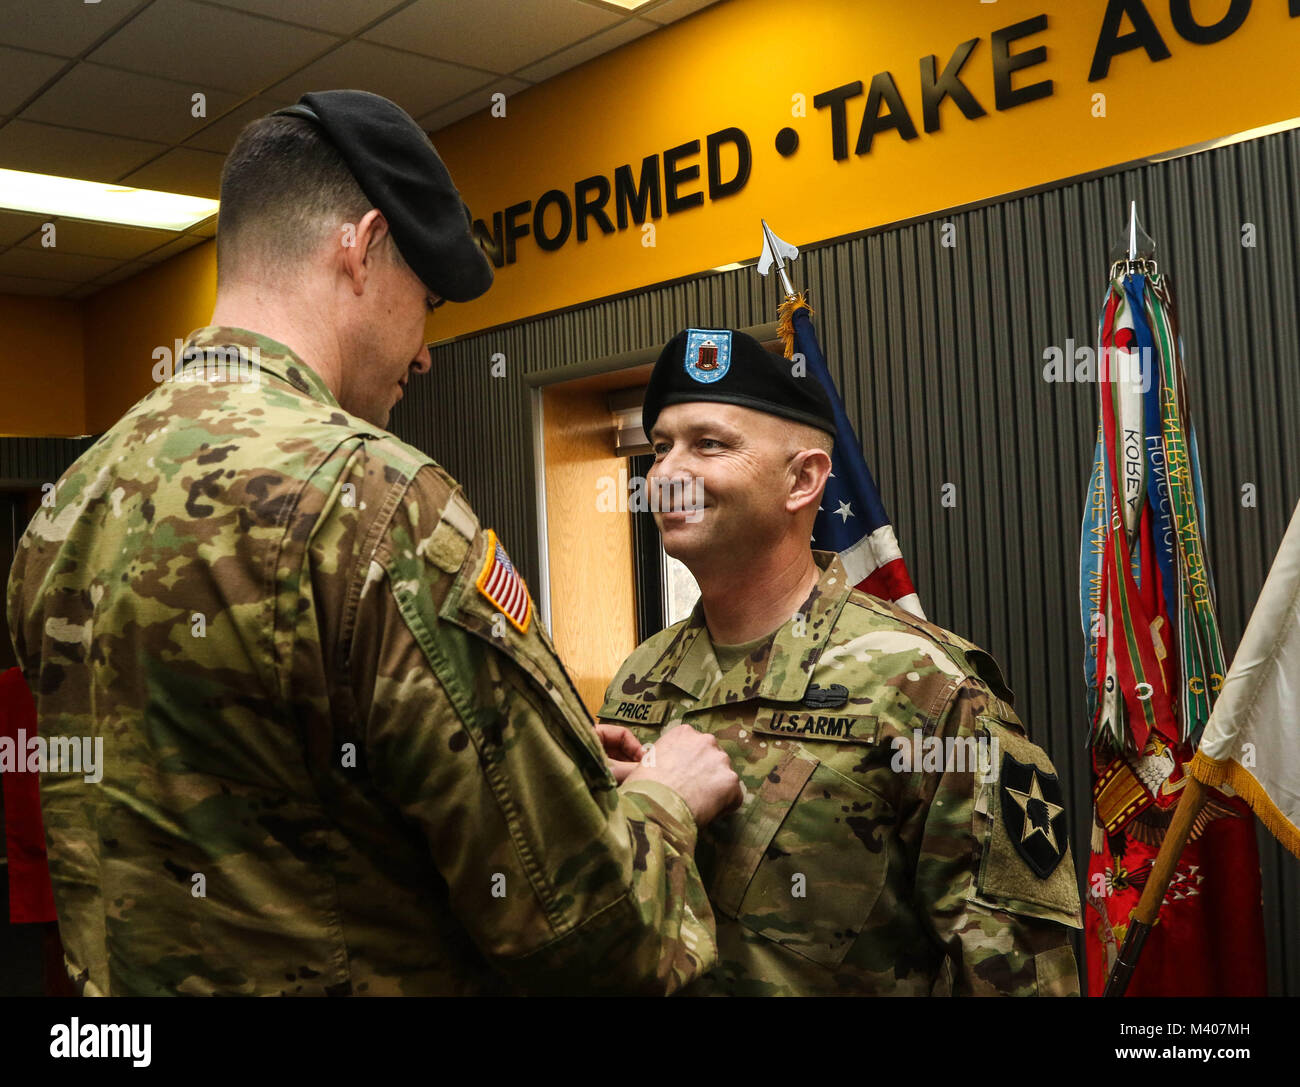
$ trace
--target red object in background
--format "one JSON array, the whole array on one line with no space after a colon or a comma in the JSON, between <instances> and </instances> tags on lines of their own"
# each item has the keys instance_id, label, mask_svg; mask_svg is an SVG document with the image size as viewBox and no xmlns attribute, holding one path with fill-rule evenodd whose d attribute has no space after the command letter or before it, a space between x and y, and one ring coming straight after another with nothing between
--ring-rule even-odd
<instances>
[{"instance_id":1,"label":"red object in background","mask_svg":"<svg viewBox=\"0 0 1300 1087\"><path fill-rule=\"evenodd\" d=\"M1261 905L1262 887L1253 811L1240 797L1228 796L1216 788L1207 788L1207 799L1180 858L1125 996L1267 996L1267 964ZM1158 754L1139 760L1154 799L1107 836L1094 829L1085 915L1087 971L1090 995L1101 996L1112 965L1172 818L1191 753L1189 745L1155 744ZM1098 809L1109 814L1107 802Z\"/></svg>"},{"instance_id":2,"label":"red object in background","mask_svg":"<svg viewBox=\"0 0 1300 1087\"><path fill-rule=\"evenodd\" d=\"M55 922L56 918L39 797L39 773L6 772L3 777L3 793L10 892L10 922L15 923ZM16 745L20 728L30 738L39 735L35 707L21 670L15 667L0 675L0 737L7 737ZM19 759L25 759L25 751L18 751Z\"/></svg>"}]
</instances>

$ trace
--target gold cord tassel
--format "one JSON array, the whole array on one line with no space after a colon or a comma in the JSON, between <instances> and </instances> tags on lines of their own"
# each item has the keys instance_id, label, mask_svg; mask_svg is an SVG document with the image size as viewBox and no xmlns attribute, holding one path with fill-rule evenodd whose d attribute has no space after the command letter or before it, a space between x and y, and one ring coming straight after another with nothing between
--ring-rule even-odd
<instances>
[{"instance_id":1,"label":"gold cord tassel","mask_svg":"<svg viewBox=\"0 0 1300 1087\"><path fill-rule=\"evenodd\" d=\"M794 340L793 317L796 312L801 309L807 309L811 318L813 311L807 300L806 292L800 291L796 296L788 298L778 306L778 315L777 334L783 344L783 350L785 358L792 358L794 351Z\"/></svg>"}]
</instances>

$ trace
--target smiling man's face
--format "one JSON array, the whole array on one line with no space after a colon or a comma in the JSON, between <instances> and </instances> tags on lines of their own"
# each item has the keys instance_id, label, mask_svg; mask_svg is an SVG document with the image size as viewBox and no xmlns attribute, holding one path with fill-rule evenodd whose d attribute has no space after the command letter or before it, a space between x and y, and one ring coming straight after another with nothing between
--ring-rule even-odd
<instances>
[{"instance_id":1,"label":"smiling man's face","mask_svg":"<svg viewBox=\"0 0 1300 1087\"><path fill-rule=\"evenodd\" d=\"M658 482L670 494L702 499L702 509L674 509L654 513L666 553L690 566L713 556L739 558L782 537L790 529L791 453L791 426L779 417L736 405L703 401L669 405L661 410L650 435L656 459L647 476L653 487Z\"/></svg>"}]
</instances>

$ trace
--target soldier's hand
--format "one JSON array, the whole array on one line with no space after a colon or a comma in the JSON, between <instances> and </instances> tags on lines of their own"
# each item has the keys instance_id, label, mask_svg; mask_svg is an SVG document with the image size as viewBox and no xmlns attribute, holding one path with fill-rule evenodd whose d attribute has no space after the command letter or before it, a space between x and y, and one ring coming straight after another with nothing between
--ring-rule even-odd
<instances>
[{"instance_id":1,"label":"soldier's hand","mask_svg":"<svg viewBox=\"0 0 1300 1087\"><path fill-rule=\"evenodd\" d=\"M740 805L742 798L740 781L713 735L700 732L688 725L682 724L667 731L647 751L654 751L653 765L645 758L624 780L654 780L673 788L690 807L698 826L703 826Z\"/></svg>"},{"instance_id":2,"label":"soldier's hand","mask_svg":"<svg viewBox=\"0 0 1300 1087\"><path fill-rule=\"evenodd\" d=\"M644 753L645 749L630 730L623 726L597 723L595 728L605 753L612 773L616 781L621 784L637 767Z\"/></svg>"}]
</instances>

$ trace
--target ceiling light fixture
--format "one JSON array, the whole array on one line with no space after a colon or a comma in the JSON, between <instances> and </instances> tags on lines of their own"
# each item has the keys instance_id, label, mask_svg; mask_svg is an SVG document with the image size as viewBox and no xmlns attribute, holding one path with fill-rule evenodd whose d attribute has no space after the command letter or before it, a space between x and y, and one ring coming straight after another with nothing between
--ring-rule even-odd
<instances>
[{"instance_id":1,"label":"ceiling light fixture","mask_svg":"<svg viewBox=\"0 0 1300 1087\"><path fill-rule=\"evenodd\" d=\"M178 231L186 230L216 213L220 203L212 199L6 169L0 169L0 209L141 227Z\"/></svg>"}]
</instances>

